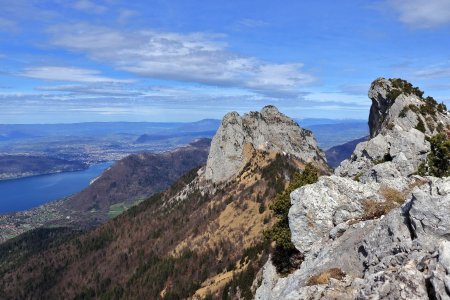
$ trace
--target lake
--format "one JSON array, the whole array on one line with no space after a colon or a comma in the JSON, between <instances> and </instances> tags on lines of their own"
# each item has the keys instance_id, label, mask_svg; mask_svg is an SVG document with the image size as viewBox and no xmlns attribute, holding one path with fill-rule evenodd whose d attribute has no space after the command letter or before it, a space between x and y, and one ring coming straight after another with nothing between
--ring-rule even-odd
<instances>
[{"instance_id":1,"label":"lake","mask_svg":"<svg viewBox=\"0 0 450 300\"><path fill-rule=\"evenodd\" d=\"M82 190L89 185L90 181L97 177L106 169L113 164L111 161L93 165L86 170L71 172L67 172L45 175L28 177L17 179L0 181L0 213L22 210L26 210L35 207L53 200L57 200L69 196Z\"/></svg>"}]
</instances>

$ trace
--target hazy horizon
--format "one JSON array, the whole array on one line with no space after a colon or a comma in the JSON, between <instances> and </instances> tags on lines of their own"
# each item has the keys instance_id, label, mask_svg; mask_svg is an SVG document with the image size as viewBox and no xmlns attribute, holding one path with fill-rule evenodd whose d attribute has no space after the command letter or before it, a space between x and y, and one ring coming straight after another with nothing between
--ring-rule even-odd
<instances>
[{"instance_id":1,"label":"hazy horizon","mask_svg":"<svg viewBox=\"0 0 450 300\"><path fill-rule=\"evenodd\" d=\"M74 122L66 122L50 123L52 122L46 123L0 123L0 125L54 125L63 124L65 125L76 124L103 123L107 124L108 123L182 123L180 124L187 123L192 123L210 120L215 121L220 121L222 118L206 118L202 119L188 121L133 121L129 120L107 121L96 121ZM290 117L297 121L304 120L323 120L324 122L328 121L343 122L367 122L367 119L340 118L300 118L289 116ZM327 124L325 123L317 123L320 124Z\"/></svg>"},{"instance_id":2,"label":"hazy horizon","mask_svg":"<svg viewBox=\"0 0 450 300\"><path fill-rule=\"evenodd\" d=\"M107 121L96 121L66 122L62 121L60 122L36 123L0 123L0 125L55 125L62 124L66 125L75 124L103 123L105 124L112 123L178 123L182 124L187 123L192 123L204 121L209 120L221 121L221 118L204 118L206 119L201 119L189 121L138 121L140 120L135 121L129 120ZM300 118L288 116L297 121L306 120L310 121L317 120L322 120L325 122L329 121L342 122L367 122L367 119L338 118L332 119L334 118ZM317 123L320 124L327 124L325 123Z\"/></svg>"}]
</instances>

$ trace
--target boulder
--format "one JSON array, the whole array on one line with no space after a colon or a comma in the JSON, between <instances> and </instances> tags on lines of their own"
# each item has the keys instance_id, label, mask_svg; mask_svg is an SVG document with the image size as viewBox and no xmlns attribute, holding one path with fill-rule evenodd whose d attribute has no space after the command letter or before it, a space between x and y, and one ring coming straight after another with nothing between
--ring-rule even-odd
<instances>
[{"instance_id":1,"label":"boulder","mask_svg":"<svg viewBox=\"0 0 450 300\"><path fill-rule=\"evenodd\" d=\"M450 178L442 179L435 179L431 181L428 191L420 190L413 192L411 203L411 207L409 211L409 217L411 221L411 225L415 236L422 239L427 239L450 240L450 192Z\"/></svg>"},{"instance_id":2,"label":"boulder","mask_svg":"<svg viewBox=\"0 0 450 300\"><path fill-rule=\"evenodd\" d=\"M293 243L300 252L305 253L309 252L313 244L319 240L330 235L330 231L336 226L349 220L357 218L361 216L363 212L362 201L369 199L380 201L382 199L378 194L379 185L375 184L363 184L347 178L337 177L339 176L322 176L316 184L307 185L291 193L291 200L292 206L289 212L289 225L291 230ZM346 225L341 225L340 230Z\"/></svg>"}]
</instances>

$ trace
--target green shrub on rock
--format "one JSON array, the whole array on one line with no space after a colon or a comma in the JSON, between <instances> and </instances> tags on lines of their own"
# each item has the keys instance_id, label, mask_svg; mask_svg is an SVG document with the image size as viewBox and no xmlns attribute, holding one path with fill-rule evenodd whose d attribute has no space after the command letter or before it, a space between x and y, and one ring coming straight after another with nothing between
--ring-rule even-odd
<instances>
[{"instance_id":1,"label":"green shrub on rock","mask_svg":"<svg viewBox=\"0 0 450 300\"><path fill-rule=\"evenodd\" d=\"M442 101L441 103L437 105L437 110L441 113L443 113L447 111L447 107L446 106Z\"/></svg>"},{"instance_id":2,"label":"green shrub on rock","mask_svg":"<svg viewBox=\"0 0 450 300\"><path fill-rule=\"evenodd\" d=\"M291 241L291 232L289 226L288 213L291 206L290 197L290 193L301 186L314 183L318 180L318 170L310 164L307 164L302 173L296 173L294 176L287 189L278 195L270 206L270 209L274 212L278 219L276 223L270 229L265 232L265 236L275 242L275 246L272 252L272 261L279 273L285 274L298 267L302 260L302 256Z\"/></svg>"},{"instance_id":3,"label":"green shrub on rock","mask_svg":"<svg viewBox=\"0 0 450 300\"><path fill-rule=\"evenodd\" d=\"M415 128L416 129L424 133L426 132L425 124L424 123L420 117L418 121L418 122Z\"/></svg>"},{"instance_id":4,"label":"green shrub on rock","mask_svg":"<svg viewBox=\"0 0 450 300\"><path fill-rule=\"evenodd\" d=\"M439 133L430 138L431 150L428 156L428 162L429 174L433 176L442 177L450 176L450 141L445 133Z\"/></svg>"},{"instance_id":5,"label":"green shrub on rock","mask_svg":"<svg viewBox=\"0 0 450 300\"><path fill-rule=\"evenodd\" d=\"M446 133L439 133L428 139L431 146L431 150L427 157L427 160L418 166L417 174L424 176L428 175L432 176L441 177L445 177L450 176L450 141Z\"/></svg>"},{"instance_id":6,"label":"green shrub on rock","mask_svg":"<svg viewBox=\"0 0 450 300\"><path fill-rule=\"evenodd\" d=\"M393 89L394 89L401 92L400 93L403 93L407 95L413 94L421 98L423 97L424 92L422 91L417 87L415 87L410 83L405 80L403 80L398 78L396 79L389 79L392 83ZM392 96L393 95L397 94L399 92L393 92ZM395 100L396 97L390 99ZM399 94L397 96L398 97Z\"/></svg>"}]
</instances>

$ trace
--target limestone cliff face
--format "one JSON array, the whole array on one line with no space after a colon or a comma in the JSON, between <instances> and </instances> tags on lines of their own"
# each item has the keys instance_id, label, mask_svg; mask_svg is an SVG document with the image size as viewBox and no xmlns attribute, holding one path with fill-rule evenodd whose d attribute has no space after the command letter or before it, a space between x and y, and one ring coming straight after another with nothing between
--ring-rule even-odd
<instances>
[{"instance_id":1,"label":"limestone cliff face","mask_svg":"<svg viewBox=\"0 0 450 300\"><path fill-rule=\"evenodd\" d=\"M266 106L259 112L251 112L242 116L235 112L228 113L223 119L221 125L212 141L206 167L205 178L214 182L222 182L237 174L245 164L249 157L247 157L251 151L247 151L249 147L255 150L262 150L268 152L276 152L293 155L295 157L306 163L310 162L319 165L323 168L326 161L324 153L319 148L311 132L300 127L295 121L281 113L273 106Z\"/></svg>"},{"instance_id":2,"label":"limestone cliff face","mask_svg":"<svg viewBox=\"0 0 450 300\"><path fill-rule=\"evenodd\" d=\"M261 300L288 299L450 299L450 215L450 178L423 177L416 175L417 167L426 157L430 150L430 143L425 139L438 131L446 132L450 123L447 110L422 97L422 93L403 81L379 78L372 84L369 93L372 103L369 120L371 139L358 145L351 158L343 162L333 176L322 176L317 183L305 186L291 193L291 207L288 215L293 244L305 257L299 269L286 277L280 277L269 260L263 270L262 282L254 298ZM346 275L342 278L332 278L333 270ZM418 126L421 120L424 126ZM312 278L321 279L312 282Z\"/></svg>"},{"instance_id":3,"label":"limestone cliff face","mask_svg":"<svg viewBox=\"0 0 450 300\"><path fill-rule=\"evenodd\" d=\"M382 124L385 119L390 107L393 105L394 101L386 96L388 92L392 87L391 81L380 78L373 82L370 89L368 94L370 99L372 100L372 105L370 111L369 118L369 122L370 136L373 137L380 132Z\"/></svg>"}]
</instances>

